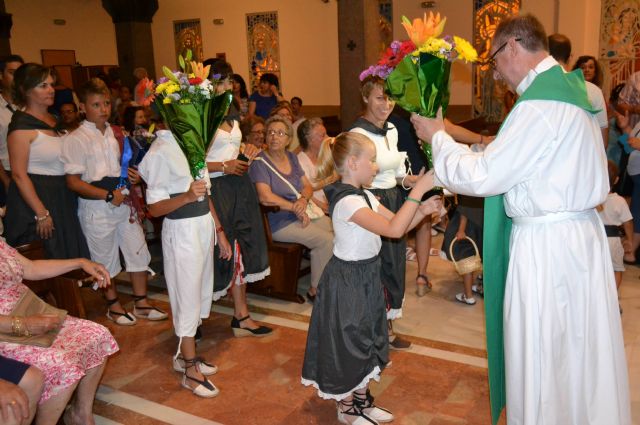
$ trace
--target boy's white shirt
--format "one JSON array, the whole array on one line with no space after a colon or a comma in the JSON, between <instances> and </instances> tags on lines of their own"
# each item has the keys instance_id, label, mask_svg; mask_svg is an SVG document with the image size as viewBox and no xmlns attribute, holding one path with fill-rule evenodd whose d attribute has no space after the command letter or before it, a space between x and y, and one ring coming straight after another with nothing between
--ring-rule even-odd
<instances>
[{"instance_id":1,"label":"boy's white shirt","mask_svg":"<svg viewBox=\"0 0 640 425\"><path fill-rule=\"evenodd\" d=\"M78 128L64 137L63 142L61 159L64 164L64 170L66 174L81 175L81 179L86 182L94 182L106 177L120 177L121 170L120 159L121 155L119 146L112 129L108 123L104 134L91 122L84 120Z\"/></svg>"}]
</instances>

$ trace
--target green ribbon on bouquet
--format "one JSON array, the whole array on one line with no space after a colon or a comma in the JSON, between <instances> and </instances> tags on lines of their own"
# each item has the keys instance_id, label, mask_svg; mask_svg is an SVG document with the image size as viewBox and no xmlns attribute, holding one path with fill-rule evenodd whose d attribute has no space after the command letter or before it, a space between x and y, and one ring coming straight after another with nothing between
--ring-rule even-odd
<instances>
[{"instance_id":1,"label":"green ribbon on bouquet","mask_svg":"<svg viewBox=\"0 0 640 425\"><path fill-rule=\"evenodd\" d=\"M202 178L203 170L206 166L206 155L215 134L222 122L232 101L232 93L229 91L206 100L202 103L163 103L162 99L157 97L155 102L167 126L173 134L179 146L187 158L191 173L194 179Z\"/></svg>"}]
</instances>

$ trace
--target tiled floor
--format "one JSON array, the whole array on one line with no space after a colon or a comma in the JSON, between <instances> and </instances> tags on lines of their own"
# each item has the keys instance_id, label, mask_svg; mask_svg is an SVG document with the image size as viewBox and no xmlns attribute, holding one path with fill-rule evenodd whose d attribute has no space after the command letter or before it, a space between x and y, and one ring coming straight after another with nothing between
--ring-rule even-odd
<instances>
[{"instance_id":1,"label":"tiled floor","mask_svg":"<svg viewBox=\"0 0 640 425\"><path fill-rule=\"evenodd\" d=\"M300 385L300 372L311 305L289 303L257 296L250 296L252 316L276 328L274 335L262 339L234 338L230 328L231 302L227 300L214 304L211 318L204 324L204 338L199 347L200 353L217 364L221 370L211 379L222 391L217 398L206 400L195 397L180 387L180 375L171 369L171 357L177 344L170 321L156 323L142 321L134 327L117 327L105 319L103 303L95 292L85 291L84 296L91 312L89 317L109 327L120 344L121 351L110 359L94 408L98 424L223 424L227 425L276 424L337 424L334 403L318 399L314 390ZM422 299L414 294L415 262L407 264L407 287L403 318L396 322L396 331L414 341L411 351L391 353L392 365L382 375L382 380L371 387L380 404L394 411L397 424L408 425L469 424L486 424L490 422L482 300L474 306L461 305L453 299L462 286L450 263L432 256L429 271L435 289ZM631 266L625 275L620 298L624 309L623 322L631 388L634 423L640 424L640 269ZM167 293L158 288L152 296L161 307L168 309ZM303 294L309 281L302 279L299 289ZM161 276L155 279L154 285L162 284Z\"/></svg>"}]
</instances>

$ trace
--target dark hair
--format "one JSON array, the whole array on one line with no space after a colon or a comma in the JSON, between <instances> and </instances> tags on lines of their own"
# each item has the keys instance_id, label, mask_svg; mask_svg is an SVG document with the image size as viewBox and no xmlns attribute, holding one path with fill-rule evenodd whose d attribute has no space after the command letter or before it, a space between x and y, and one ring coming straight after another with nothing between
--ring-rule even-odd
<instances>
[{"instance_id":1,"label":"dark hair","mask_svg":"<svg viewBox=\"0 0 640 425\"><path fill-rule=\"evenodd\" d=\"M102 95L110 97L111 93L104 80L97 78L91 78L80 86L77 93L79 101L82 103L85 103L89 95Z\"/></svg>"},{"instance_id":2,"label":"dark hair","mask_svg":"<svg viewBox=\"0 0 640 425\"><path fill-rule=\"evenodd\" d=\"M548 40L543 26L539 20L531 14L509 17L501 21L494 34L492 44L498 46L502 44L512 37L519 38L519 42L528 52L548 51Z\"/></svg>"},{"instance_id":3,"label":"dark hair","mask_svg":"<svg viewBox=\"0 0 640 425\"><path fill-rule=\"evenodd\" d=\"M298 141L303 151L307 150L309 145L309 141L308 139L311 132L315 127L319 125L323 125L322 118L315 117L304 120L298 127L297 130Z\"/></svg>"},{"instance_id":4,"label":"dark hair","mask_svg":"<svg viewBox=\"0 0 640 425\"><path fill-rule=\"evenodd\" d=\"M78 106L73 102L65 102L61 104L60 103L59 110L61 110L63 106L67 105L71 105L76 113L77 111L78 113Z\"/></svg>"},{"instance_id":5,"label":"dark hair","mask_svg":"<svg viewBox=\"0 0 640 425\"><path fill-rule=\"evenodd\" d=\"M245 141L255 125L259 123L265 125L265 121L262 117L255 115L251 116L247 116L240 124L240 128L242 133L242 140ZM265 128L266 130L266 125Z\"/></svg>"},{"instance_id":6,"label":"dark hair","mask_svg":"<svg viewBox=\"0 0 640 425\"><path fill-rule=\"evenodd\" d=\"M248 98L248 93L244 79L238 74L231 74L231 79L236 82L240 85L240 97L243 98Z\"/></svg>"},{"instance_id":7,"label":"dark hair","mask_svg":"<svg viewBox=\"0 0 640 425\"><path fill-rule=\"evenodd\" d=\"M12 89L12 96L15 103L21 106L26 106L27 98L26 99L27 92L31 90L46 80L51 74L51 69L40 64L34 63L25 63L16 70L14 76L14 83Z\"/></svg>"},{"instance_id":8,"label":"dark hair","mask_svg":"<svg viewBox=\"0 0 640 425\"><path fill-rule=\"evenodd\" d=\"M621 83L617 85L611 90L611 91L609 99L611 103L616 104L619 100L620 94L623 89L624 89L625 85L625 83Z\"/></svg>"},{"instance_id":9,"label":"dark hair","mask_svg":"<svg viewBox=\"0 0 640 425\"><path fill-rule=\"evenodd\" d=\"M570 39L565 35L556 33L548 36L548 43L549 51L550 55L558 61L566 64L569 60L571 53L572 48Z\"/></svg>"},{"instance_id":10,"label":"dark hair","mask_svg":"<svg viewBox=\"0 0 640 425\"><path fill-rule=\"evenodd\" d=\"M608 160L607 164L608 166L608 174L610 186L610 190L613 191L613 189L619 176L619 169L615 162Z\"/></svg>"},{"instance_id":11,"label":"dark hair","mask_svg":"<svg viewBox=\"0 0 640 425\"><path fill-rule=\"evenodd\" d=\"M293 97L292 97L290 102L293 103L294 100L296 100L300 103L301 107L303 105L303 101L302 100L300 97L295 96Z\"/></svg>"},{"instance_id":12,"label":"dark hair","mask_svg":"<svg viewBox=\"0 0 640 425\"><path fill-rule=\"evenodd\" d=\"M219 59L212 64L210 69L209 76L210 79L214 75L218 74L222 77L219 78L222 80L233 75L233 70L231 65L227 62L221 59Z\"/></svg>"},{"instance_id":13,"label":"dark hair","mask_svg":"<svg viewBox=\"0 0 640 425\"><path fill-rule=\"evenodd\" d=\"M123 114L123 127L131 134L135 129L135 116L138 110L144 111L144 108L141 106L127 106Z\"/></svg>"},{"instance_id":14,"label":"dark hair","mask_svg":"<svg viewBox=\"0 0 640 425\"><path fill-rule=\"evenodd\" d=\"M602 72L598 60L592 56L585 55L578 57L573 68L573 70L579 69L584 64L591 60L594 62L595 68L594 77L592 83L601 88L602 82Z\"/></svg>"},{"instance_id":15,"label":"dark hair","mask_svg":"<svg viewBox=\"0 0 640 425\"><path fill-rule=\"evenodd\" d=\"M4 72L7 63L14 62L18 62L24 65L24 61L22 57L18 55L9 55L1 60L0 63L0 73Z\"/></svg>"},{"instance_id":16,"label":"dark hair","mask_svg":"<svg viewBox=\"0 0 640 425\"><path fill-rule=\"evenodd\" d=\"M271 73L265 73L260 76L259 82L267 82L271 84L271 85L275 85L279 90L279 82L278 78L275 74Z\"/></svg>"}]
</instances>

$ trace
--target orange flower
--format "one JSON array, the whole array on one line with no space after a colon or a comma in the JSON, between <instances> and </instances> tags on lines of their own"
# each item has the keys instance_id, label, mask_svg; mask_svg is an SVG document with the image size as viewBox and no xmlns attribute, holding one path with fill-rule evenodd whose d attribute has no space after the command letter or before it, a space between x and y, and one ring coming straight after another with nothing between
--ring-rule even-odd
<instances>
[{"instance_id":1,"label":"orange flower","mask_svg":"<svg viewBox=\"0 0 640 425\"><path fill-rule=\"evenodd\" d=\"M203 63L195 62L196 61L191 61L191 68L195 78L200 78L201 80L205 80L208 78L210 67L210 65L204 66L203 67Z\"/></svg>"},{"instance_id":2,"label":"orange flower","mask_svg":"<svg viewBox=\"0 0 640 425\"><path fill-rule=\"evenodd\" d=\"M422 45L430 38L439 36L443 30L446 22L446 18L441 19L440 14L433 15L433 12L429 12L428 19L426 11L422 20L418 18L414 19L412 24L404 15L402 18L402 24L406 30L409 37L418 48Z\"/></svg>"}]
</instances>

